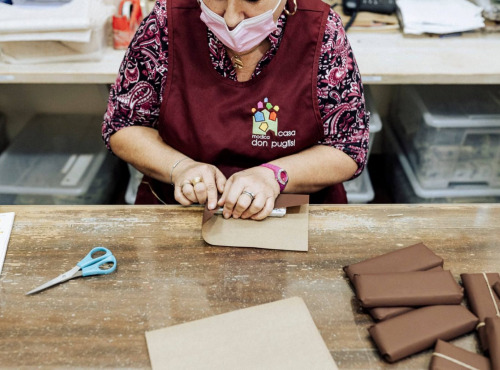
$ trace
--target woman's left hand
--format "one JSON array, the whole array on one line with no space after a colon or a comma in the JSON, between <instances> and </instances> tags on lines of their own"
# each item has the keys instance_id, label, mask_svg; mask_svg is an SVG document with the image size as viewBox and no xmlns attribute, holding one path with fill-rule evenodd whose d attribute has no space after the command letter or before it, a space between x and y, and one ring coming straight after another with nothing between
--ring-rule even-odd
<instances>
[{"instance_id":1,"label":"woman's left hand","mask_svg":"<svg viewBox=\"0 0 500 370\"><path fill-rule=\"evenodd\" d=\"M218 203L219 206L224 206L223 214L225 218L250 218L256 220L261 220L266 218L274 208L275 200L280 193L280 189L273 172L267 168L263 167L254 167L234 174L226 181L223 193Z\"/></svg>"}]
</instances>

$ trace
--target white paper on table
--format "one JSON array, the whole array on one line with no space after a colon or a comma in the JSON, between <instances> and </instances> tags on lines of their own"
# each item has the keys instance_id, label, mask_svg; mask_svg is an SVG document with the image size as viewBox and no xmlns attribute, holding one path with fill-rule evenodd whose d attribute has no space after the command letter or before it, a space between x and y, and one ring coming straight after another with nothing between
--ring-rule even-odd
<instances>
[{"instance_id":1,"label":"white paper on table","mask_svg":"<svg viewBox=\"0 0 500 370\"><path fill-rule=\"evenodd\" d=\"M313 320L302 298L295 297L235 311L162 329L146 332L146 338L152 369L306 369L338 369Z\"/></svg>"},{"instance_id":2,"label":"white paper on table","mask_svg":"<svg viewBox=\"0 0 500 370\"><path fill-rule=\"evenodd\" d=\"M473 4L466 0L397 0L398 12L403 24L404 33L415 34L430 33L443 34L468 31L477 29L485 26L481 8Z\"/></svg>"},{"instance_id":3,"label":"white paper on table","mask_svg":"<svg viewBox=\"0 0 500 370\"><path fill-rule=\"evenodd\" d=\"M8 213L0 213L0 274L1 274L6 254L8 244L13 224L15 214L13 211Z\"/></svg>"}]
</instances>

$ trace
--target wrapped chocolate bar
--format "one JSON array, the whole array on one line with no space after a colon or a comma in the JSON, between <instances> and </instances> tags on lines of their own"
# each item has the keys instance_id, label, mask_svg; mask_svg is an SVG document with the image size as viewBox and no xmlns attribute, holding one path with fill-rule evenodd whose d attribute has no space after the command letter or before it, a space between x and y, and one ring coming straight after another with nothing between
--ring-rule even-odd
<instances>
[{"instance_id":1,"label":"wrapped chocolate bar","mask_svg":"<svg viewBox=\"0 0 500 370\"><path fill-rule=\"evenodd\" d=\"M491 368L489 359L481 355L463 349L441 340L438 340L435 347L429 367L430 370L460 370L467 369L488 370Z\"/></svg>"},{"instance_id":2,"label":"wrapped chocolate bar","mask_svg":"<svg viewBox=\"0 0 500 370\"><path fill-rule=\"evenodd\" d=\"M493 285L493 289L496 293L498 298L500 299L500 281L498 281Z\"/></svg>"},{"instance_id":3,"label":"wrapped chocolate bar","mask_svg":"<svg viewBox=\"0 0 500 370\"><path fill-rule=\"evenodd\" d=\"M366 308L377 307L390 307L407 306L414 307L432 305L460 304L463 298L463 293L462 289L455 280L449 271L418 271L414 272L405 272L387 273L354 275L353 280L353 284L356 290L357 297L360 301L362 306Z\"/></svg>"},{"instance_id":4,"label":"wrapped chocolate bar","mask_svg":"<svg viewBox=\"0 0 500 370\"><path fill-rule=\"evenodd\" d=\"M376 307L368 309L368 312L373 319L377 321L382 321L399 315L410 311L414 309L413 307ZM424 271L443 271L443 267L438 266Z\"/></svg>"},{"instance_id":5,"label":"wrapped chocolate bar","mask_svg":"<svg viewBox=\"0 0 500 370\"><path fill-rule=\"evenodd\" d=\"M383 358L389 362L394 362L408 356L432 347L438 339L449 340L472 331L477 324L478 320L468 309L461 305L439 305L419 308L409 312L378 323L369 328L369 332Z\"/></svg>"},{"instance_id":6,"label":"wrapped chocolate bar","mask_svg":"<svg viewBox=\"0 0 500 370\"><path fill-rule=\"evenodd\" d=\"M479 338L483 351L488 351L488 343L486 339L484 324L485 317L495 317L497 314L497 308L500 307L500 300L491 287L499 281L500 281L500 275L497 273L463 273L461 277L468 303L472 312L479 318L480 322L477 328Z\"/></svg>"},{"instance_id":7,"label":"wrapped chocolate bar","mask_svg":"<svg viewBox=\"0 0 500 370\"><path fill-rule=\"evenodd\" d=\"M377 308L372 308L368 310L368 312L373 319L377 321L382 321L405 313L414 310L414 308L412 307L375 307Z\"/></svg>"},{"instance_id":8,"label":"wrapped chocolate bar","mask_svg":"<svg viewBox=\"0 0 500 370\"><path fill-rule=\"evenodd\" d=\"M344 267L345 272L351 281L355 274L377 273L396 272L402 272L427 270L437 266L443 266L443 259L438 256L422 243L421 243L397 250L381 255Z\"/></svg>"},{"instance_id":9,"label":"wrapped chocolate bar","mask_svg":"<svg viewBox=\"0 0 500 370\"><path fill-rule=\"evenodd\" d=\"M489 353L491 364L492 369L500 369L500 312L494 317L489 317L485 318L485 328L486 338L488 343Z\"/></svg>"}]
</instances>

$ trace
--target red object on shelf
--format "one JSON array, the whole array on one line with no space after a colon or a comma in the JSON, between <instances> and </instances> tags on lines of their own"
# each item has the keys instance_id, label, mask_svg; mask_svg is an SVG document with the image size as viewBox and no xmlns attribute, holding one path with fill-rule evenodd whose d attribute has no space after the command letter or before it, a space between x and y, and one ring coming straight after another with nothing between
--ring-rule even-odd
<instances>
[{"instance_id":1,"label":"red object on shelf","mask_svg":"<svg viewBox=\"0 0 500 370\"><path fill-rule=\"evenodd\" d=\"M133 37L143 18L141 6L139 0L122 0L119 5L119 14L113 16L112 22L113 32L113 45L115 49L126 49Z\"/></svg>"}]
</instances>

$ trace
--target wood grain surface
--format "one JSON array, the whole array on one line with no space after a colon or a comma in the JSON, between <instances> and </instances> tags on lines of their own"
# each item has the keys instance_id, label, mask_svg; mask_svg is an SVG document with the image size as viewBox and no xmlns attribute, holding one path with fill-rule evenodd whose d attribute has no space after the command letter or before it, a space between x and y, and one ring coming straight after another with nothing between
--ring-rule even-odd
<instances>
[{"instance_id":1,"label":"wood grain surface","mask_svg":"<svg viewBox=\"0 0 500 370\"><path fill-rule=\"evenodd\" d=\"M451 270L456 280L464 272L500 272L500 204L464 205L375 205L311 206L309 220L309 252L297 252L209 246L201 239L201 207L155 206L0 206L0 212L15 211L16 217L0 282L0 367L73 367L150 368L144 332L256 305L296 296L304 299L321 334L340 369L413 368L428 368L431 351L426 351L391 365L382 361L366 330L373 322L359 307L342 267L370 257L422 242L445 260L444 268ZM118 261L118 269L112 275L74 279L32 296L25 296L26 292L70 269L94 246L104 246L112 250ZM471 333L452 342L466 349L477 352L477 337Z\"/></svg>"}]
</instances>

